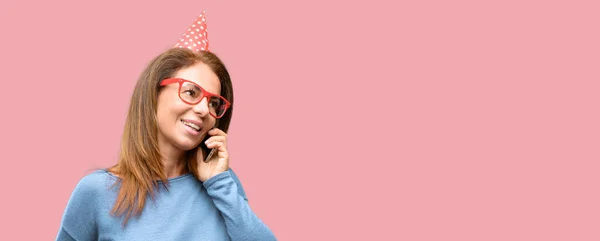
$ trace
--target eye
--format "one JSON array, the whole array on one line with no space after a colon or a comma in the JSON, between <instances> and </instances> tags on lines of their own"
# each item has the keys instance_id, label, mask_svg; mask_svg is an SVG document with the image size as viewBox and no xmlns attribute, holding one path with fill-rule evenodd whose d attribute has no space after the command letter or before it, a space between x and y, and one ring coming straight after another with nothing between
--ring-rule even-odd
<instances>
[{"instance_id":1,"label":"eye","mask_svg":"<svg viewBox=\"0 0 600 241\"><path fill-rule=\"evenodd\" d=\"M188 90L184 90L183 93L188 95L191 96L196 96L196 91L191 89L186 89Z\"/></svg>"},{"instance_id":2,"label":"eye","mask_svg":"<svg viewBox=\"0 0 600 241\"><path fill-rule=\"evenodd\" d=\"M216 98L211 98L211 100L209 104L210 107L214 108L218 108L221 104L221 103L220 99Z\"/></svg>"}]
</instances>

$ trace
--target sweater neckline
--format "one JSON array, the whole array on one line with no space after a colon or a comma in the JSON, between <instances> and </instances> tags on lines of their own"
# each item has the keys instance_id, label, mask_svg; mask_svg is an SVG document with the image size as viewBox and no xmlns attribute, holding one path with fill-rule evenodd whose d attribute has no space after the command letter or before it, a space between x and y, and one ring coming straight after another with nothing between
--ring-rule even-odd
<instances>
[{"instance_id":1,"label":"sweater neckline","mask_svg":"<svg viewBox=\"0 0 600 241\"><path fill-rule=\"evenodd\" d=\"M169 183L176 182L178 181L187 179L195 176L190 172L187 173L176 177L169 178L167 179ZM102 171L112 178L116 179L120 179L120 178L109 171L107 170L109 169L102 169ZM162 183L162 180L158 180L158 182Z\"/></svg>"}]
</instances>

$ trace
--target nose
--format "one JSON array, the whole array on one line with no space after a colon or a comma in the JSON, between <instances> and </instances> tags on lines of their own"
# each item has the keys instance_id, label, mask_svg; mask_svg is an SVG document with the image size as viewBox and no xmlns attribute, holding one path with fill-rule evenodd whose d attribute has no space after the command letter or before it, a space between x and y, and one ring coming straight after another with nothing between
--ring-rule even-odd
<instances>
[{"instance_id":1,"label":"nose","mask_svg":"<svg viewBox=\"0 0 600 241\"><path fill-rule=\"evenodd\" d=\"M192 108L193 112L194 112L202 117L203 117L209 114L208 101L207 97L203 97L200 102L193 106Z\"/></svg>"}]
</instances>

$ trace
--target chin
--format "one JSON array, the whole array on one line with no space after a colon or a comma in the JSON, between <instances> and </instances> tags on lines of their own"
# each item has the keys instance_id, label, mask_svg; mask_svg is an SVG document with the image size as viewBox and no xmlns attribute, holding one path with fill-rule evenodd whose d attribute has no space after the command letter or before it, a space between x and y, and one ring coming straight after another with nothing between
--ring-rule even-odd
<instances>
[{"instance_id":1,"label":"chin","mask_svg":"<svg viewBox=\"0 0 600 241\"><path fill-rule=\"evenodd\" d=\"M182 150L184 151L188 151L193 149L200 145L200 144L199 140L198 142L187 142L179 143L178 147Z\"/></svg>"},{"instance_id":2,"label":"chin","mask_svg":"<svg viewBox=\"0 0 600 241\"><path fill-rule=\"evenodd\" d=\"M178 141L177 145L180 149L184 151L188 151L193 149L199 146L205 135L200 135L197 140L186 138L182 138Z\"/></svg>"}]
</instances>

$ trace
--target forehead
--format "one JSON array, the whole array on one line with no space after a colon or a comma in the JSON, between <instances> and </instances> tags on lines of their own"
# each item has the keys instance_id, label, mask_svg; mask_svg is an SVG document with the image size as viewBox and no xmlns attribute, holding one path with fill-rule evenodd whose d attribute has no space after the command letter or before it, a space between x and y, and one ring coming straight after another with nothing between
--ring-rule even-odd
<instances>
[{"instance_id":1,"label":"forehead","mask_svg":"<svg viewBox=\"0 0 600 241\"><path fill-rule=\"evenodd\" d=\"M198 63L194 65L180 70L175 74L174 78L182 78L193 82L201 86L208 91L212 93L219 94L220 92L220 83L218 77L206 64L202 63Z\"/></svg>"}]
</instances>

